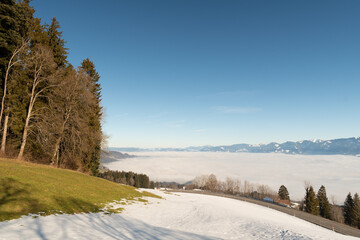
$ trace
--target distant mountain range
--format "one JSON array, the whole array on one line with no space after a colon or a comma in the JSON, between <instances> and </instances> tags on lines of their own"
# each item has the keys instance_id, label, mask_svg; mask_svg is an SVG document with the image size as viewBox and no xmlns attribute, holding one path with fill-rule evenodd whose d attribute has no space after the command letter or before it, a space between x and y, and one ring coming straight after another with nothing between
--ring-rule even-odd
<instances>
[{"instance_id":1,"label":"distant mountain range","mask_svg":"<svg viewBox=\"0 0 360 240\"><path fill-rule=\"evenodd\" d=\"M346 138L327 140L307 140L295 142L288 141L284 143L277 143L273 142L268 144L239 144L219 146L203 146L197 147L175 148L154 148L150 149L138 148L111 148L109 150L125 152L135 152L158 151L164 152L169 151L196 152L238 152L261 153L278 153L295 154L318 155L360 155L360 137L353 137L351 138Z\"/></svg>"},{"instance_id":2,"label":"distant mountain range","mask_svg":"<svg viewBox=\"0 0 360 240\"><path fill-rule=\"evenodd\" d=\"M103 151L101 154L101 163L106 164L104 163L109 163L120 160L120 159L133 158L137 156L126 154L128 153L122 153L118 151Z\"/></svg>"}]
</instances>

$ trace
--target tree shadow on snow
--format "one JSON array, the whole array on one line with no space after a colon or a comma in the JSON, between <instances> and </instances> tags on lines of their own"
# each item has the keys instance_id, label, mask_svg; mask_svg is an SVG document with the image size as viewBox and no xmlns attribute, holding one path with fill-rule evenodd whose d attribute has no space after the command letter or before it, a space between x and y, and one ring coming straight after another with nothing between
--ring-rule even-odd
<instances>
[{"instance_id":1,"label":"tree shadow on snow","mask_svg":"<svg viewBox=\"0 0 360 240\"><path fill-rule=\"evenodd\" d=\"M17 239L26 239L30 237L32 239L41 239L43 240L52 239L119 239L124 240L137 239L170 240L175 240L179 239L184 240L214 240L219 238L210 237L192 233L153 226L147 223L128 217L124 217L119 214L114 214L108 215L101 213L89 213L87 214L82 214L70 215L64 214L56 216L51 215L44 217L40 217L33 219L28 218L21 231L14 232L12 236Z\"/></svg>"},{"instance_id":2,"label":"tree shadow on snow","mask_svg":"<svg viewBox=\"0 0 360 240\"><path fill-rule=\"evenodd\" d=\"M86 212L81 214L67 214L43 216L30 216L22 218L17 224L21 223L21 227L11 233L14 238L21 239L25 239L29 238L29 234L36 238L44 240L56 238L57 239L146 239L163 240L187 239L196 240L212 240L216 238L175 230L154 226L139 220L117 214L107 215L103 213L93 213L99 211L99 207L91 203L74 198L68 198L58 196L54 198L58 205L62 207L63 213L82 212ZM36 199L31 198L30 193L29 186L12 178L0 179L0 220L5 220L30 213L39 213L43 208ZM1 223L0 230L5 232L8 226L12 225L11 221ZM15 208L10 206L16 206L16 210Z\"/></svg>"}]
</instances>

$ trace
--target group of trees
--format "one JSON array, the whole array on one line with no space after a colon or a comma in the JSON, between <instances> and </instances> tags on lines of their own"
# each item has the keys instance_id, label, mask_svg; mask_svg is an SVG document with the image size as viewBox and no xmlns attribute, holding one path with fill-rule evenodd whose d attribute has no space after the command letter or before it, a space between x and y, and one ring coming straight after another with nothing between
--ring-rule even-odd
<instances>
[{"instance_id":1,"label":"group of trees","mask_svg":"<svg viewBox=\"0 0 360 240\"><path fill-rule=\"evenodd\" d=\"M306 184L305 189L304 207L304 211L305 211L314 215L319 215L325 218L329 219L333 219L332 215L331 206L327 197L326 190L324 186L322 185L316 195L313 188L310 184Z\"/></svg>"},{"instance_id":2,"label":"group of trees","mask_svg":"<svg viewBox=\"0 0 360 240\"><path fill-rule=\"evenodd\" d=\"M360 199L358 194L356 193L355 193L353 198L351 194L352 193L349 193L346 198L343 209L344 213L344 217L345 223L351 226L358 227L360 230Z\"/></svg>"},{"instance_id":3,"label":"group of trees","mask_svg":"<svg viewBox=\"0 0 360 240\"><path fill-rule=\"evenodd\" d=\"M316 194L313 187L309 182L305 182L305 196L300 209L311 214L320 216L328 219L347 224L351 226L358 227L360 230L360 199L357 193L352 197L351 193L348 194L344 203L343 207L336 205L334 197L331 205L328 199L326 192L326 188L322 185ZM289 200L289 196L286 188L283 184L279 190L278 194L280 199L285 200Z\"/></svg>"},{"instance_id":4,"label":"group of trees","mask_svg":"<svg viewBox=\"0 0 360 240\"><path fill-rule=\"evenodd\" d=\"M213 173L209 175L202 175L195 178L192 186L187 184L186 189L192 188L196 188L214 192L220 192L228 194L245 196L254 198L258 199L262 199L267 196L274 198L277 196L276 192L268 186L263 184L255 184L250 182L246 180L242 183L239 179L227 177L225 181L219 181Z\"/></svg>"},{"instance_id":5,"label":"group of trees","mask_svg":"<svg viewBox=\"0 0 360 240\"><path fill-rule=\"evenodd\" d=\"M1 102L0 118L1 140L1 154L21 158L33 159L39 162L49 163L55 166L79 170L97 175L100 161L100 156L102 137L101 122L102 118L101 95L101 88L99 82L99 76L92 61L88 59L83 60L80 67L74 68L67 60L68 50L65 46L65 41L60 30L59 22L54 17L50 24L41 24L40 19L34 17L34 10L30 5L28 0L17 1L11 0L5 0L0 2L0 50Z\"/></svg>"},{"instance_id":6,"label":"group of trees","mask_svg":"<svg viewBox=\"0 0 360 240\"><path fill-rule=\"evenodd\" d=\"M109 170L102 173L99 173L98 176L100 177L114 182L123 184L136 187L139 188L154 188L154 183L149 181L149 177L147 175L143 174L139 174L131 172Z\"/></svg>"},{"instance_id":7,"label":"group of trees","mask_svg":"<svg viewBox=\"0 0 360 240\"><path fill-rule=\"evenodd\" d=\"M164 181L162 182L157 181L153 183L153 187L151 185L150 188L164 188L179 189L184 189L182 188L186 185L185 184L181 184L176 182L166 182ZM151 183L152 185L152 182L150 182Z\"/></svg>"},{"instance_id":8,"label":"group of trees","mask_svg":"<svg viewBox=\"0 0 360 240\"><path fill-rule=\"evenodd\" d=\"M327 196L325 187L322 185L316 195L313 187L309 183L305 183L305 196L302 209L305 211L314 215L319 215L325 218L350 225L351 226L356 227L360 229L360 198L356 192L353 198L350 192L345 199L343 207L336 205L334 199L331 205Z\"/></svg>"}]
</instances>

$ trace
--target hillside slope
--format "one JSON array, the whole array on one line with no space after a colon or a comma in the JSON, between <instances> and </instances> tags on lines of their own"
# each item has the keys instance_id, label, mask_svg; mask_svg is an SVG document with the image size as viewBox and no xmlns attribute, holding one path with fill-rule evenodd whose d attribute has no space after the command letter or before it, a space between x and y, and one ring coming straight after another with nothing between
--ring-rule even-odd
<instances>
[{"instance_id":1,"label":"hillside slope","mask_svg":"<svg viewBox=\"0 0 360 240\"><path fill-rule=\"evenodd\" d=\"M106 215L102 213L50 216L34 218L26 217L7 222L0 222L0 238L9 239L113 239L157 239L172 240L179 239L186 240L245 239L250 240L254 239L323 240L349 240L358 238L342 235L315 225L295 217L261 206L242 201L220 197L199 194L183 193L170 194L152 190L153 193L161 195L164 199L156 199L152 198L145 204L140 202L125 206L125 210L120 214Z\"/></svg>"},{"instance_id":2,"label":"hillside slope","mask_svg":"<svg viewBox=\"0 0 360 240\"><path fill-rule=\"evenodd\" d=\"M142 193L138 192L135 188L118 184L99 178L86 175L78 172L67 170L10 159L4 159L0 158L0 221L12 219L31 213L40 213L43 215L48 215L54 213L69 213L92 212L98 212L108 202L124 200L132 200L146 196L157 197L154 195L146 192Z\"/></svg>"}]
</instances>

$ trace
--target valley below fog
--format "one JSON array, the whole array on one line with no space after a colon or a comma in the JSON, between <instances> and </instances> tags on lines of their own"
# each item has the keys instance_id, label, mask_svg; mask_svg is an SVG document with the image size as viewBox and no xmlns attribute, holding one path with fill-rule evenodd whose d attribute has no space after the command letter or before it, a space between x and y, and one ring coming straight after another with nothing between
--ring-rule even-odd
<instances>
[{"instance_id":1,"label":"valley below fog","mask_svg":"<svg viewBox=\"0 0 360 240\"><path fill-rule=\"evenodd\" d=\"M350 192L353 194L360 191L360 157L344 155L294 155L275 153L237 153L215 152L136 152L128 154L137 155L133 158L120 159L103 165L112 170L117 170L130 171L147 174L152 181L174 181L180 183L184 183L193 180L196 176L214 173L219 180L225 180L226 177L237 178L243 182L246 180L252 183L264 184L268 185L276 191L279 189L280 185L284 185L288 188L290 196L293 200L299 200L303 198L305 193L304 186L304 181L309 181L317 192L322 184L326 187L328 197L334 196L338 204L342 204L346 196Z\"/></svg>"}]
</instances>

